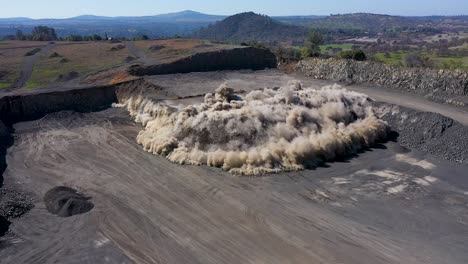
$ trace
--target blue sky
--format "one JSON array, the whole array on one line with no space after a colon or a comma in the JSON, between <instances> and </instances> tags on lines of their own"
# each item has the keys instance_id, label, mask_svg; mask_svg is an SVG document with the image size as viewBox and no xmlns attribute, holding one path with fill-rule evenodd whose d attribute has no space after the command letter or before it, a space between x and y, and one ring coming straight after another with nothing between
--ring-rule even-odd
<instances>
[{"instance_id":1,"label":"blue sky","mask_svg":"<svg viewBox=\"0 0 468 264\"><path fill-rule=\"evenodd\" d=\"M245 11L250 11L270 15L327 15L333 13L369 12L374 13L400 15L468 15L468 0L228 0L224 1L218 0L71 0L0 0L0 17L60 18L69 17L85 14L90 14L110 16L131 16L150 15L187 10L193 10L205 13L229 15Z\"/></svg>"}]
</instances>

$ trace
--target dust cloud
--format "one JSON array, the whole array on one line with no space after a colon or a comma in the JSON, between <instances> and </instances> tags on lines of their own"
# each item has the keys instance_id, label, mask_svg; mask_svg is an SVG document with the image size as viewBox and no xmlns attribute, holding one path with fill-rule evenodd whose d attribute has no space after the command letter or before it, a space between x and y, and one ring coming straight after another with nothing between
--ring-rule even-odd
<instances>
[{"instance_id":1,"label":"dust cloud","mask_svg":"<svg viewBox=\"0 0 468 264\"><path fill-rule=\"evenodd\" d=\"M247 175L293 171L316 167L322 163L352 154L385 138L387 134L387 124L375 116L367 96L359 93L348 91L336 85L319 88L303 88L299 82L290 82L287 86L276 89L265 89L253 91L243 96L235 95L232 89L223 84L212 94L206 94L203 103L177 107L154 101L142 96L131 97L125 104L131 115L145 127L137 137L137 142L143 146L146 151L163 156L178 164L204 165L219 167L232 173Z\"/></svg>"}]
</instances>

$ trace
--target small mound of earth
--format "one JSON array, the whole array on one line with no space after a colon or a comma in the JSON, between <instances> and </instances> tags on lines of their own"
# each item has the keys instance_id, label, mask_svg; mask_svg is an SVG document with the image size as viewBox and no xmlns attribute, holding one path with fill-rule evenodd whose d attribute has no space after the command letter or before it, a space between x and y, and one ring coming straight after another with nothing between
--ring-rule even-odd
<instances>
[{"instance_id":1,"label":"small mound of earth","mask_svg":"<svg viewBox=\"0 0 468 264\"><path fill-rule=\"evenodd\" d=\"M27 52L24 56L32 56L41 51L41 48L36 48L32 50Z\"/></svg>"},{"instance_id":2,"label":"small mound of earth","mask_svg":"<svg viewBox=\"0 0 468 264\"><path fill-rule=\"evenodd\" d=\"M64 82L72 80L77 78L81 75L77 72L73 71L65 74L61 74L57 77L56 81L59 82Z\"/></svg>"},{"instance_id":3,"label":"small mound of earth","mask_svg":"<svg viewBox=\"0 0 468 264\"><path fill-rule=\"evenodd\" d=\"M61 217L68 217L89 212L93 209L94 205L93 203L89 201L91 198L77 192L79 191L72 188L64 186L55 187L47 192L44 197L44 201L47 209L50 213L57 215Z\"/></svg>"},{"instance_id":4,"label":"small mound of earth","mask_svg":"<svg viewBox=\"0 0 468 264\"><path fill-rule=\"evenodd\" d=\"M52 53L49 57L50 58L56 58L63 57L61 55L56 52Z\"/></svg>"},{"instance_id":5,"label":"small mound of earth","mask_svg":"<svg viewBox=\"0 0 468 264\"><path fill-rule=\"evenodd\" d=\"M193 48L204 48L213 47L213 45L208 44L204 43L202 44L197 45Z\"/></svg>"},{"instance_id":6,"label":"small mound of earth","mask_svg":"<svg viewBox=\"0 0 468 264\"><path fill-rule=\"evenodd\" d=\"M387 148L391 150L392 152L400 154L405 154L411 152L411 150L405 147L400 145L400 144L394 142L390 142L387 144Z\"/></svg>"},{"instance_id":7,"label":"small mound of earth","mask_svg":"<svg viewBox=\"0 0 468 264\"><path fill-rule=\"evenodd\" d=\"M163 45L155 45L148 48L151 52L155 52L163 49L166 47Z\"/></svg>"},{"instance_id":8,"label":"small mound of earth","mask_svg":"<svg viewBox=\"0 0 468 264\"><path fill-rule=\"evenodd\" d=\"M128 63L133 61L137 59L136 58L131 56L127 56L129 57L126 57L125 62Z\"/></svg>"},{"instance_id":9,"label":"small mound of earth","mask_svg":"<svg viewBox=\"0 0 468 264\"><path fill-rule=\"evenodd\" d=\"M113 46L110 50L111 51L116 51L121 50L125 48L125 46L120 44L120 45Z\"/></svg>"}]
</instances>

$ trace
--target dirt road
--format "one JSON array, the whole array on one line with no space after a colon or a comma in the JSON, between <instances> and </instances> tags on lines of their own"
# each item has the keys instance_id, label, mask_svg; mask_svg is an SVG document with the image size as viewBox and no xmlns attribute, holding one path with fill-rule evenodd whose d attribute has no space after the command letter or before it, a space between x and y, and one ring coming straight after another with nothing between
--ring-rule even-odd
<instances>
[{"instance_id":1,"label":"dirt road","mask_svg":"<svg viewBox=\"0 0 468 264\"><path fill-rule=\"evenodd\" d=\"M11 88L14 89L24 87L27 82L31 76L33 69L34 63L38 60L41 55L46 54L49 50L55 46L55 44L50 43L45 46L41 47L41 51L38 52L31 56L26 57L21 66L21 69L20 74L18 78L12 86Z\"/></svg>"},{"instance_id":2,"label":"dirt road","mask_svg":"<svg viewBox=\"0 0 468 264\"><path fill-rule=\"evenodd\" d=\"M126 44L127 48L132 55L138 59L143 62L147 62L148 61L147 57L145 53L141 48L137 47L133 41L128 41L124 43Z\"/></svg>"}]
</instances>

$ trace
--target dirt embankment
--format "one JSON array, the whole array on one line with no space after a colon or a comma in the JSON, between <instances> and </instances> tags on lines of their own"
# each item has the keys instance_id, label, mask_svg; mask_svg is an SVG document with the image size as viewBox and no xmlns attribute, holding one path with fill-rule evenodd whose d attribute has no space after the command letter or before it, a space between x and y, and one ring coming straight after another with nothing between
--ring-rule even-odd
<instances>
[{"instance_id":1,"label":"dirt embankment","mask_svg":"<svg viewBox=\"0 0 468 264\"><path fill-rule=\"evenodd\" d=\"M179 73L200 72L227 70L239 70L244 69L261 70L267 68L276 68L277 63L275 55L270 51L266 49L260 49L252 47L238 47L240 48L225 49L216 51L202 52L181 59L173 62L151 65L135 65L129 69L129 73L136 76L170 74Z\"/></svg>"},{"instance_id":2,"label":"dirt embankment","mask_svg":"<svg viewBox=\"0 0 468 264\"><path fill-rule=\"evenodd\" d=\"M309 59L299 62L296 67L296 70L304 75L309 76L315 79L322 79L350 83L367 83L406 91L419 94L436 101L461 105L465 104L465 100L457 101L452 98L463 97L468 96L468 71L464 70L442 70L419 68L408 68L377 63L335 59Z\"/></svg>"}]
</instances>

